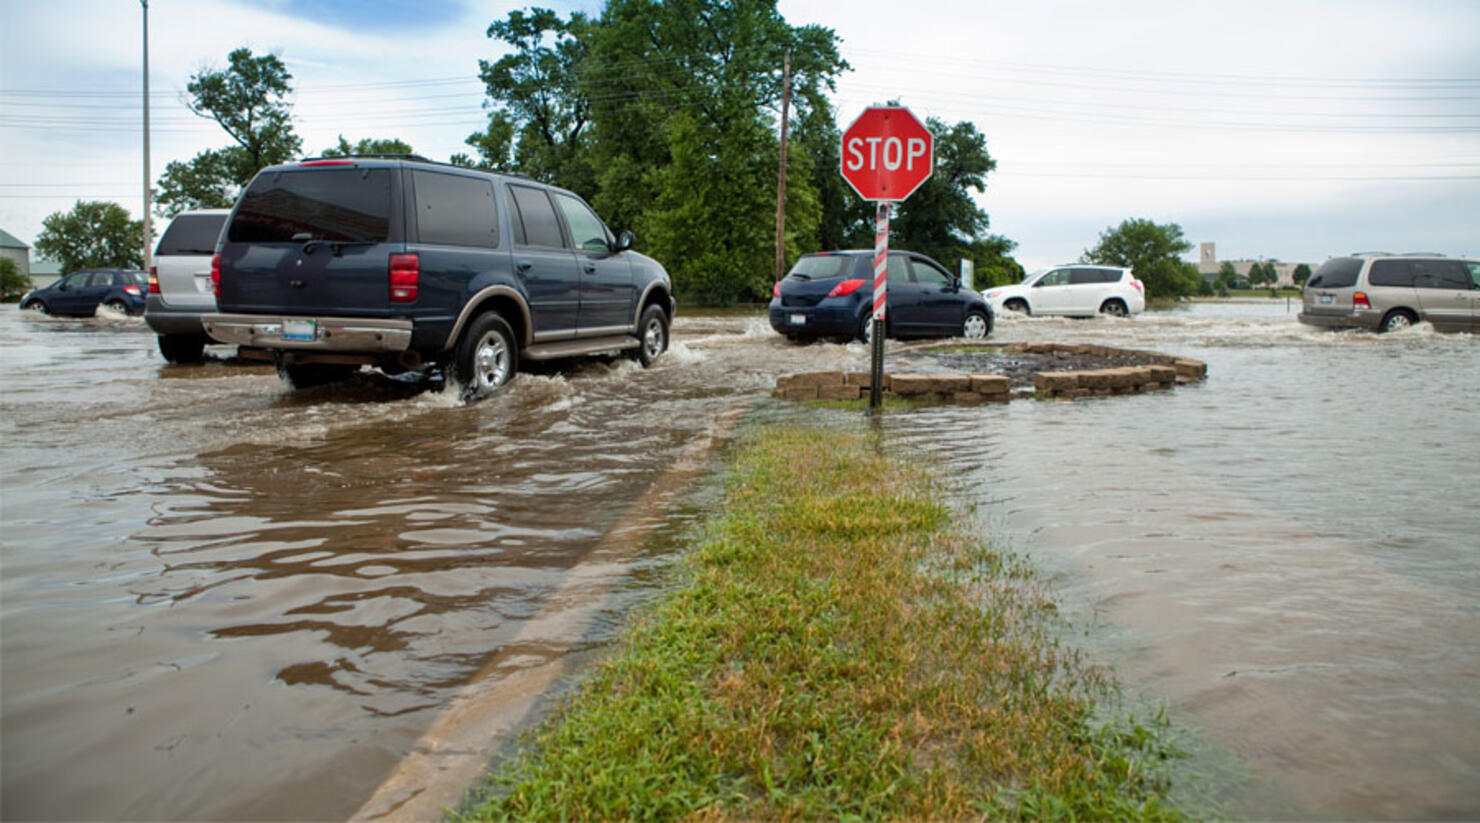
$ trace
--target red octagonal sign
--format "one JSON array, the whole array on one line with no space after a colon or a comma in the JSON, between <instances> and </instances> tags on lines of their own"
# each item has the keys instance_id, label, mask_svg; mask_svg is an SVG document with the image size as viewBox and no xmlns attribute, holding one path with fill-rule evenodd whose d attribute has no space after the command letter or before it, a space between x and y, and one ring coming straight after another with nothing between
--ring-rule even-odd
<instances>
[{"instance_id":1,"label":"red octagonal sign","mask_svg":"<svg viewBox=\"0 0 1480 823\"><path fill-rule=\"evenodd\" d=\"M843 132L841 150L841 173L847 181L863 199L877 201L904 201L931 175L933 168L933 138L930 132L906 107L872 107L867 109Z\"/></svg>"}]
</instances>

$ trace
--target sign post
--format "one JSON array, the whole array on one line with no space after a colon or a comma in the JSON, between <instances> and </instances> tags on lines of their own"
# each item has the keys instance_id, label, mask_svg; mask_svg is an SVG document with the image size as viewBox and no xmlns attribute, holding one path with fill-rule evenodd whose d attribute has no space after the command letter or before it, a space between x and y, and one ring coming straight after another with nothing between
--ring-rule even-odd
<instances>
[{"instance_id":1,"label":"sign post","mask_svg":"<svg viewBox=\"0 0 1480 823\"><path fill-rule=\"evenodd\" d=\"M861 197L877 203L871 340L871 380L869 413L873 414L881 405L884 345L886 325L888 270L888 239L890 212L892 204L905 201L933 172L933 135L906 107L869 107L842 134L840 167L843 177Z\"/></svg>"}]
</instances>

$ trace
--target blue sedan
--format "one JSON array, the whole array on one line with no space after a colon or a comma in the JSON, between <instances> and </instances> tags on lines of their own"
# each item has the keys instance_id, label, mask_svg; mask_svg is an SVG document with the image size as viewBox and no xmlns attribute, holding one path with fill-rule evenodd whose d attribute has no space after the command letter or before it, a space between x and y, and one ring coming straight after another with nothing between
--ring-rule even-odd
<instances>
[{"instance_id":1,"label":"blue sedan","mask_svg":"<svg viewBox=\"0 0 1480 823\"><path fill-rule=\"evenodd\" d=\"M23 295L19 304L21 309L56 315L93 316L99 304L119 313L143 314L149 277L142 271L114 269L86 269L71 273L48 286L32 290Z\"/></svg>"},{"instance_id":2,"label":"blue sedan","mask_svg":"<svg viewBox=\"0 0 1480 823\"><path fill-rule=\"evenodd\" d=\"M774 288L768 316L774 330L797 342L826 338L841 341L870 339L873 289L873 250L851 250L804 255ZM905 251L889 252L886 330L888 338L961 336L971 339L983 339L991 332L994 314L982 297L928 256Z\"/></svg>"}]
</instances>

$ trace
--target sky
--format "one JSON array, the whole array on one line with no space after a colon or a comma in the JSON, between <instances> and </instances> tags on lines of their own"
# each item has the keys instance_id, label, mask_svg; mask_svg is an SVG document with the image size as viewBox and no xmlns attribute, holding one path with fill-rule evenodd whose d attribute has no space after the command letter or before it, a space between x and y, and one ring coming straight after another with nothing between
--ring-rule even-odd
<instances>
[{"instance_id":1,"label":"sky","mask_svg":"<svg viewBox=\"0 0 1480 823\"><path fill-rule=\"evenodd\" d=\"M787 22L832 27L853 70L839 78L834 104L843 127L866 106L897 98L918 116L976 123L998 165L979 199L993 230L1019 243L1015 255L1029 270L1077 259L1106 230L1131 217L1178 224L1190 243L1215 242L1218 258L1315 262L1356 251L1427 251L1480 256L1480 0L1041 0L1034 2L915 0L778 0ZM522 4L424 0L149 0L151 176L156 182L166 163L231 143L218 126L185 108L185 87L192 73L221 66L237 46L280 55L293 75L295 127L310 155L346 139L400 137L425 156L445 160L486 123L477 60L500 57L503 45L486 37L488 25ZM142 213L142 10L138 0L57 0L8 3L0 41L0 227L31 245L45 216L84 200L114 200L137 216ZM538 5L598 14L600 1L546 0Z\"/></svg>"}]
</instances>

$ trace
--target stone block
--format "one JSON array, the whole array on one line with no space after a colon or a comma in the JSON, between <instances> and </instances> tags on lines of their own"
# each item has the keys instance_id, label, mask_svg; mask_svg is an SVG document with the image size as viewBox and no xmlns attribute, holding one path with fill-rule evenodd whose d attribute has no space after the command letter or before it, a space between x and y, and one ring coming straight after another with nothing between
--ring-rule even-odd
<instances>
[{"instance_id":1,"label":"stone block","mask_svg":"<svg viewBox=\"0 0 1480 823\"><path fill-rule=\"evenodd\" d=\"M1078 373L1078 387L1095 390L1111 388L1111 376L1108 370L1083 370Z\"/></svg>"},{"instance_id":2,"label":"stone block","mask_svg":"<svg viewBox=\"0 0 1480 823\"><path fill-rule=\"evenodd\" d=\"M1206 364L1202 361L1186 358L1175 360L1173 366L1177 374L1196 380L1204 379L1206 376Z\"/></svg>"},{"instance_id":3,"label":"stone block","mask_svg":"<svg viewBox=\"0 0 1480 823\"><path fill-rule=\"evenodd\" d=\"M970 391L972 384L971 377L966 375L936 375L935 391L940 393L951 394Z\"/></svg>"},{"instance_id":4,"label":"stone block","mask_svg":"<svg viewBox=\"0 0 1480 823\"><path fill-rule=\"evenodd\" d=\"M774 394L778 398L797 401L814 400L818 398L818 387L814 385L805 385L803 386L791 386L784 388L778 387Z\"/></svg>"},{"instance_id":5,"label":"stone block","mask_svg":"<svg viewBox=\"0 0 1480 823\"><path fill-rule=\"evenodd\" d=\"M1072 372L1037 372L1035 376L1035 390L1041 392L1050 392L1054 393L1073 390L1078 387L1078 373Z\"/></svg>"},{"instance_id":6,"label":"stone block","mask_svg":"<svg viewBox=\"0 0 1480 823\"><path fill-rule=\"evenodd\" d=\"M841 400L856 400L861 397L862 387L841 385L828 385L817 387L817 399L834 401Z\"/></svg>"},{"instance_id":7,"label":"stone block","mask_svg":"<svg viewBox=\"0 0 1480 823\"><path fill-rule=\"evenodd\" d=\"M927 395L935 391L934 379L927 375L894 374L891 385L894 395L907 397Z\"/></svg>"},{"instance_id":8,"label":"stone block","mask_svg":"<svg viewBox=\"0 0 1480 823\"><path fill-rule=\"evenodd\" d=\"M1007 394L1011 389L1011 381L1007 376L988 374L971 374L970 379L970 390L975 393L979 393L988 395Z\"/></svg>"},{"instance_id":9,"label":"stone block","mask_svg":"<svg viewBox=\"0 0 1480 823\"><path fill-rule=\"evenodd\" d=\"M1174 367L1161 365L1155 365L1146 367L1149 372L1151 382L1164 383L1171 383L1175 381L1177 376L1177 371Z\"/></svg>"}]
</instances>

